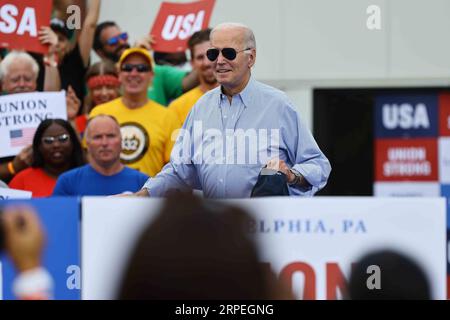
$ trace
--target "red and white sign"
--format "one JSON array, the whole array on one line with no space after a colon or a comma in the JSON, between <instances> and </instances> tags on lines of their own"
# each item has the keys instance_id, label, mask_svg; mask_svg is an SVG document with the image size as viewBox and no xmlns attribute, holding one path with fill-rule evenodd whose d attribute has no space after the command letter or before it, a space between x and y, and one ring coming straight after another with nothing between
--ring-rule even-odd
<instances>
[{"instance_id":1,"label":"red and white sign","mask_svg":"<svg viewBox=\"0 0 450 320\"><path fill-rule=\"evenodd\" d=\"M375 142L375 159L376 157L375 180L379 181L438 181L438 170L437 139L380 139Z\"/></svg>"},{"instance_id":2,"label":"red and white sign","mask_svg":"<svg viewBox=\"0 0 450 320\"><path fill-rule=\"evenodd\" d=\"M439 94L439 132L440 136L450 136L450 93Z\"/></svg>"},{"instance_id":3,"label":"red and white sign","mask_svg":"<svg viewBox=\"0 0 450 320\"><path fill-rule=\"evenodd\" d=\"M208 28L210 19L215 2L215 0L203 0L190 3L172 3L164 2L162 3L156 19L150 33L153 37L155 41L153 48L154 51L165 52L184 52L187 48L187 41L193 33Z\"/></svg>"},{"instance_id":4,"label":"red and white sign","mask_svg":"<svg viewBox=\"0 0 450 320\"><path fill-rule=\"evenodd\" d=\"M42 26L49 26L51 16L52 4L52 0L0 0L0 47L11 49L15 49L35 52L40 53L46 53L49 46L41 44L38 38L38 32Z\"/></svg>"}]
</instances>

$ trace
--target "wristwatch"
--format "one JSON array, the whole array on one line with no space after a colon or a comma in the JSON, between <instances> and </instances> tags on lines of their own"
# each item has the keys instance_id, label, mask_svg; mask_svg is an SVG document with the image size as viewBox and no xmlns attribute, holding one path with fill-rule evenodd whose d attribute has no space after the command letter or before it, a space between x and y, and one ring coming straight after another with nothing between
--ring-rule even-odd
<instances>
[{"instance_id":1,"label":"wristwatch","mask_svg":"<svg viewBox=\"0 0 450 320\"><path fill-rule=\"evenodd\" d=\"M288 184L290 185L299 185L302 180L303 176L296 170L291 168L290 171L293 175L294 173L295 179L290 183Z\"/></svg>"}]
</instances>

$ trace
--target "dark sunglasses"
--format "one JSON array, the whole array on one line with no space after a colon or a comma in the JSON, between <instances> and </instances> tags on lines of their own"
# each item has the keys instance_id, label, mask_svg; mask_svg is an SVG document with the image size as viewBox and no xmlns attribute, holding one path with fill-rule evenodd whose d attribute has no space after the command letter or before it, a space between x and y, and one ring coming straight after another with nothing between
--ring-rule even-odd
<instances>
[{"instance_id":1,"label":"dark sunglasses","mask_svg":"<svg viewBox=\"0 0 450 320\"><path fill-rule=\"evenodd\" d=\"M128 39L128 35L125 31L124 33L122 33L117 36L111 38L107 40L106 44L109 45L116 45L120 40L127 41Z\"/></svg>"},{"instance_id":2,"label":"dark sunglasses","mask_svg":"<svg viewBox=\"0 0 450 320\"><path fill-rule=\"evenodd\" d=\"M42 138L42 142L48 145L49 145L53 144L56 140L61 143L65 143L69 141L70 140L70 136L67 134L62 134L62 135L54 137L55 136L47 136Z\"/></svg>"},{"instance_id":3,"label":"dark sunglasses","mask_svg":"<svg viewBox=\"0 0 450 320\"><path fill-rule=\"evenodd\" d=\"M121 67L121 71L128 72L132 72L134 68L135 70L136 68L137 72L142 73L151 71L151 69L150 65L146 64L123 64Z\"/></svg>"},{"instance_id":4,"label":"dark sunglasses","mask_svg":"<svg viewBox=\"0 0 450 320\"><path fill-rule=\"evenodd\" d=\"M243 50L237 51L233 48L224 48L220 50L216 48L210 48L212 49L208 49L206 54L208 59L212 62L214 62L218 57L220 52L221 52L223 57L226 59L231 61L235 59L238 53L246 51L251 49L252 48L247 48Z\"/></svg>"}]
</instances>

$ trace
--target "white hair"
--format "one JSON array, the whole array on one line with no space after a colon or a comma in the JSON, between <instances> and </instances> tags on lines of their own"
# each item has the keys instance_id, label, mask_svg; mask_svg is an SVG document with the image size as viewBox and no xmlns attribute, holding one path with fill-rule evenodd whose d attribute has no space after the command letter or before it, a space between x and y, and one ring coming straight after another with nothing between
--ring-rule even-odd
<instances>
[{"instance_id":1,"label":"white hair","mask_svg":"<svg viewBox=\"0 0 450 320\"><path fill-rule=\"evenodd\" d=\"M241 23L229 22L225 22L227 23L222 23L216 26L211 32L210 38L211 37L212 38L214 33L219 30L234 29L243 29L245 33L244 34L244 41L246 48L256 49L256 40L253 31L247 26Z\"/></svg>"},{"instance_id":2,"label":"white hair","mask_svg":"<svg viewBox=\"0 0 450 320\"><path fill-rule=\"evenodd\" d=\"M37 79L39 71L39 66L35 59L29 54L23 51L11 51L11 52L7 54L5 58L0 62L0 81L4 79L4 78L8 73L12 64L16 62L17 60L21 60L22 62L27 63L32 66L32 72L33 72L36 79Z\"/></svg>"}]
</instances>

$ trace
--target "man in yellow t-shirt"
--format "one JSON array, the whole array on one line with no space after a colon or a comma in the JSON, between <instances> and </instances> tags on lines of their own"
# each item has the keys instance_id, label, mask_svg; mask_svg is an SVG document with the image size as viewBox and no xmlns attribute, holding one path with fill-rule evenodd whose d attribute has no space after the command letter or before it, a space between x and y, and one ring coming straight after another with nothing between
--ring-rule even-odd
<instances>
[{"instance_id":1,"label":"man in yellow t-shirt","mask_svg":"<svg viewBox=\"0 0 450 320\"><path fill-rule=\"evenodd\" d=\"M172 111L147 98L147 89L153 79L152 64L152 58L145 49L137 48L132 48L125 50L119 61L119 78L123 87L123 96L94 108L90 113L90 117L102 114L114 116L121 126L122 146L121 161L128 166L138 170L150 176L155 176L170 159L170 153L174 143L172 139L172 132L178 128L177 116Z\"/></svg>"},{"instance_id":2,"label":"man in yellow t-shirt","mask_svg":"<svg viewBox=\"0 0 450 320\"><path fill-rule=\"evenodd\" d=\"M192 35L188 42L188 46L191 53L191 63L192 67L198 74L200 85L184 94L170 104L169 109L174 111L178 117L179 123L178 127L182 127L183 124L192 108L204 93L218 86L217 80L214 75L213 64L206 56L206 51L211 47L210 36L211 29L206 29L197 32Z\"/></svg>"}]
</instances>

